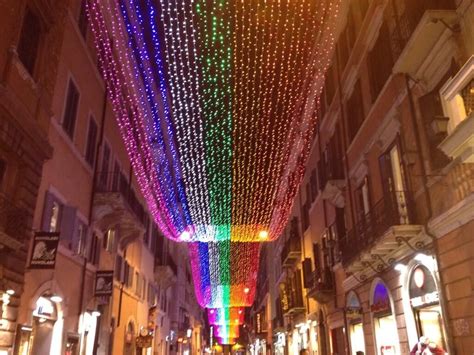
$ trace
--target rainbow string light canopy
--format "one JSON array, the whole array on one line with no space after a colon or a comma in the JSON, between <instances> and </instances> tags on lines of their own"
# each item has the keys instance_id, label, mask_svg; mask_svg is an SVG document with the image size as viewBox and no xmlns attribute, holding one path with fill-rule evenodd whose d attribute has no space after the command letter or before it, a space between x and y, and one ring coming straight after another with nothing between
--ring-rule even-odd
<instances>
[{"instance_id":1,"label":"rainbow string light canopy","mask_svg":"<svg viewBox=\"0 0 474 355\"><path fill-rule=\"evenodd\" d=\"M281 233L288 219L292 203L302 179L313 136L324 78L334 47L334 36L341 0L87 0L87 9L95 40L100 67L121 133L140 188L156 223L165 236L175 241L188 243L196 294L201 306L208 308L209 319L218 327L218 337L230 341L239 335L234 326L243 322L243 317L235 317L235 312L252 304L255 293L260 243L275 240ZM211 310L220 315L213 318Z\"/></svg>"}]
</instances>

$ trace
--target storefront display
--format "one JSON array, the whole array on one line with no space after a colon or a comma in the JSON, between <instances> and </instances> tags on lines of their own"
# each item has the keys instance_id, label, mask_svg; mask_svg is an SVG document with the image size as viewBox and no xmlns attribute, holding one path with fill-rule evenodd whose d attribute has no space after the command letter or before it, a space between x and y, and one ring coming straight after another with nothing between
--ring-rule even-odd
<instances>
[{"instance_id":1,"label":"storefront display","mask_svg":"<svg viewBox=\"0 0 474 355\"><path fill-rule=\"evenodd\" d=\"M441 311L439 300L438 292L434 278L428 268L422 265L419 265L414 268L410 278L409 289L410 303L415 319L417 330L419 336L427 336L430 340L443 347L446 347L444 334Z\"/></svg>"},{"instance_id":2,"label":"storefront display","mask_svg":"<svg viewBox=\"0 0 474 355\"><path fill-rule=\"evenodd\" d=\"M362 308L358 297L355 292L352 291L347 295L345 312L349 333L349 338L350 342L351 354L354 355L359 351L365 352L365 344L363 327L362 316Z\"/></svg>"},{"instance_id":3,"label":"storefront display","mask_svg":"<svg viewBox=\"0 0 474 355\"><path fill-rule=\"evenodd\" d=\"M399 354L399 346L398 331L395 317L391 307L389 291L382 282L378 282L375 286L372 297L371 308L375 330L376 346L377 354L382 355L394 355Z\"/></svg>"}]
</instances>

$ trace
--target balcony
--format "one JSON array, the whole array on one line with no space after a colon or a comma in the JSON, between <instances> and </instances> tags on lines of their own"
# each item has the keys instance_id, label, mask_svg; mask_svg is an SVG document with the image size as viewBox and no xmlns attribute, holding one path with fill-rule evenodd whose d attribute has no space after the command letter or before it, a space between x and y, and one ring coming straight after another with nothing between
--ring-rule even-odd
<instances>
[{"instance_id":1,"label":"balcony","mask_svg":"<svg viewBox=\"0 0 474 355\"><path fill-rule=\"evenodd\" d=\"M397 18L398 27L395 25L391 37L391 45L395 64L393 70L396 73L408 73L414 78L430 80L430 73L438 64L444 60L449 62L446 56L451 56L451 46L446 44L451 39L452 31L457 31L457 19L455 0L405 0L404 8ZM436 53L437 59L432 58L431 53ZM419 72L424 70L424 74ZM432 65L432 69L428 68ZM427 57L429 62L426 62Z\"/></svg>"},{"instance_id":2,"label":"balcony","mask_svg":"<svg viewBox=\"0 0 474 355\"><path fill-rule=\"evenodd\" d=\"M430 243L430 238L423 233L423 226L415 224L414 207L409 198L410 193L406 191L398 191L387 195L375 204L368 214L361 217L353 229L348 232L346 237L339 240L342 262L349 274L358 274L361 278L365 278L382 270L415 251L424 248L426 244Z\"/></svg>"},{"instance_id":3,"label":"balcony","mask_svg":"<svg viewBox=\"0 0 474 355\"><path fill-rule=\"evenodd\" d=\"M283 314L287 316L291 315L295 315L306 312L306 310L303 300L301 272L300 270L296 270L287 280L285 284L286 291L285 289L286 303L284 300Z\"/></svg>"},{"instance_id":4,"label":"balcony","mask_svg":"<svg viewBox=\"0 0 474 355\"><path fill-rule=\"evenodd\" d=\"M321 165L319 169L320 172L319 177L320 181L320 185L322 189L321 198L327 200L337 207L340 208L344 207L345 203L344 193L345 183L344 171L341 159L330 159L330 161L326 163Z\"/></svg>"},{"instance_id":5,"label":"balcony","mask_svg":"<svg viewBox=\"0 0 474 355\"><path fill-rule=\"evenodd\" d=\"M282 267L292 267L301 260L302 252L301 240L300 239L299 234L291 234L289 239L286 242L282 251L281 256Z\"/></svg>"},{"instance_id":6,"label":"balcony","mask_svg":"<svg viewBox=\"0 0 474 355\"><path fill-rule=\"evenodd\" d=\"M155 259L154 273L155 277L155 281L160 285L165 288L169 287L177 281L177 266L173 259L168 256L164 262L159 259Z\"/></svg>"},{"instance_id":7,"label":"balcony","mask_svg":"<svg viewBox=\"0 0 474 355\"><path fill-rule=\"evenodd\" d=\"M94 204L93 217L101 229L105 231L119 223L120 229L120 245L123 247L128 244L141 237L145 231L144 225L145 215L145 210L139 201L129 183L123 174L119 173L114 173L102 172L98 174L98 179L94 196Z\"/></svg>"},{"instance_id":8,"label":"balcony","mask_svg":"<svg viewBox=\"0 0 474 355\"><path fill-rule=\"evenodd\" d=\"M311 286L308 291L308 296L311 297L321 304L325 304L334 298L334 290L335 292L334 283L334 279L332 271L329 267L325 267L325 268L314 271L312 277Z\"/></svg>"},{"instance_id":9,"label":"balcony","mask_svg":"<svg viewBox=\"0 0 474 355\"><path fill-rule=\"evenodd\" d=\"M447 137L440 143L439 147L446 155L463 163L474 163L474 56L470 56L472 57L467 61L456 75L447 82L441 90L441 95L445 104L445 109L449 117L446 129Z\"/></svg>"},{"instance_id":10,"label":"balcony","mask_svg":"<svg viewBox=\"0 0 474 355\"><path fill-rule=\"evenodd\" d=\"M28 214L25 209L18 207L4 195L0 194L0 244L8 247L14 250L20 249L25 243L27 236L27 228Z\"/></svg>"}]
</instances>

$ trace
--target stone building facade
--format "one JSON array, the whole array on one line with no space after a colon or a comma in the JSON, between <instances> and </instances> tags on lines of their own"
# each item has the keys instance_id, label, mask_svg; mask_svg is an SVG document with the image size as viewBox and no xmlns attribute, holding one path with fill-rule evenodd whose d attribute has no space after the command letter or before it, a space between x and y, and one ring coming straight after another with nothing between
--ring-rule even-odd
<instances>
[{"instance_id":1,"label":"stone building facade","mask_svg":"<svg viewBox=\"0 0 474 355\"><path fill-rule=\"evenodd\" d=\"M427 336L451 354L468 354L474 349L473 310L474 232L474 189L472 149L473 145L473 20L474 6L472 1L353 0L345 2L336 48L319 107L319 120L316 138L306 171L305 180L296 199L286 233L269 248L268 289L262 291L262 299L267 299L268 329L265 339L277 353L291 354L305 347L313 354L334 354L363 352L367 354L408 354L422 334Z\"/></svg>"},{"instance_id":2,"label":"stone building facade","mask_svg":"<svg viewBox=\"0 0 474 355\"><path fill-rule=\"evenodd\" d=\"M24 289L25 269L29 244L32 236L32 221L44 162L52 156L52 149L47 137L50 124L53 93L55 88L60 49L62 45L65 7L61 1L16 1L0 3L0 21L2 25L0 37L0 277L0 353L8 352L12 347L16 331L20 299Z\"/></svg>"},{"instance_id":3,"label":"stone building facade","mask_svg":"<svg viewBox=\"0 0 474 355\"><path fill-rule=\"evenodd\" d=\"M84 0L59 1L31 0L1 5L2 31L1 35L2 65L0 137L1 141L0 160L0 266L2 306L2 321L0 325L0 354L135 354L142 349L142 353L175 354L201 350L202 312L193 296L186 246L166 241L153 221L134 175L100 72ZM59 234L59 241L55 251L55 263L53 268L28 267L28 256L37 252L33 237L43 233ZM102 287L109 288L108 292L97 292ZM24 30L14 23L23 23ZM27 36L23 45L22 36Z\"/></svg>"}]
</instances>

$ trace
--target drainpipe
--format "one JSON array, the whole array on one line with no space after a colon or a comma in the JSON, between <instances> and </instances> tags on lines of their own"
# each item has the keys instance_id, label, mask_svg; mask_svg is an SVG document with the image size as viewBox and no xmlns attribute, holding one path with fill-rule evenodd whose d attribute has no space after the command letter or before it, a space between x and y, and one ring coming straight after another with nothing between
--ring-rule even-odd
<instances>
[{"instance_id":1,"label":"drainpipe","mask_svg":"<svg viewBox=\"0 0 474 355\"><path fill-rule=\"evenodd\" d=\"M428 187L428 179L424 159L423 152L421 148L421 140L419 123L417 119L413 94L411 90L409 82L410 78L408 74L405 74L405 83L409 101L410 115L415 137L416 148L421 164L421 175L423 187L425 193L426 205L428 209L428 215L424 223L424 231L427 236L431 238L432 242L432 249L434 253L435 266L436 266L435 275L439 282L440 305L445 319L449 319L449 312L446 304L443 277L440 271L438 258L439 252L438 239L431 232L428 223L433 216L433 212L432 201L429 188ZM452 341L452 333L450 327L446 324L445 326L447 349L450 354L456 354L456 351Z\"/></svg>"}]
</instances>

